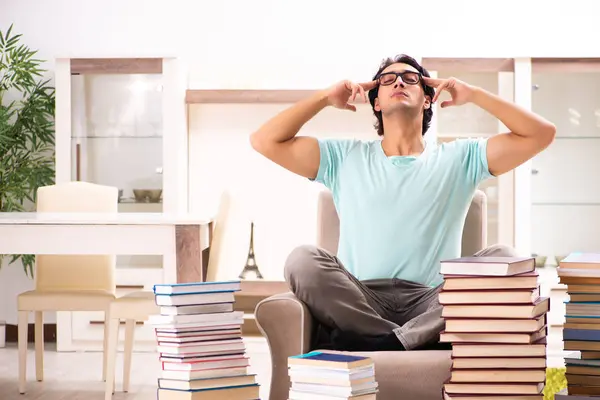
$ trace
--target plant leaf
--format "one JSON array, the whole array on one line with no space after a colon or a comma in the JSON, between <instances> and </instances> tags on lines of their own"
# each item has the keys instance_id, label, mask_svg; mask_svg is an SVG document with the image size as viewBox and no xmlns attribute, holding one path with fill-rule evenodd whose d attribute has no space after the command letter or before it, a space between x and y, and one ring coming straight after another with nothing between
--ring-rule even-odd
<instances>
[{"instance_id":1,"label":"plant leaf","mask_svg":"<svg viewBox=\"0 0 600 400\"><path fill-rule=\"evenodd\" d=\"M51 85L49 80L39 80L42 70L39 66L45 61L32 58L38 53L21 42L22 34L13 34L13 24L6 33L0 32L0 212L10 212L31 211L35 204L36 194L38 187L54 184L54 151L55 133L54 122L55 100L55 89ZM10 265L20 260L27 276L34 277L35 255L10 255ZM17 99L5 105L2 101L9 90ZM0 266L5 257L0 254Z\"/></svg>"}]
</instances>

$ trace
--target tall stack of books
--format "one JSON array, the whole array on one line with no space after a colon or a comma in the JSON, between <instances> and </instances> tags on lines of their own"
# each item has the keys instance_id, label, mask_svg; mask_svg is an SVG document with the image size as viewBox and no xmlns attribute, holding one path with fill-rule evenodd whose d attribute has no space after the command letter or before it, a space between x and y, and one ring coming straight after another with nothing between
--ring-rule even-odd
<instances>
[{"instance_id":1,"label":"tall stack of books","mask_svg":"<svg viewBox=\"0 0 600 400\"><path fill-rule=\"evenodd\" d=\"M540 296L540 288L534 258L506 257L465 257L441 262L441 271L445 279L439 298L446 329L441 333L440 341L452 344L452 366L450 380L444 384L444 397L448 400L487 399L499 399L542 400L545 383L546 361L547 312L550 306L549 298Z\"/></svg>"},{"instance_id":2,"label":"tall stack of books","mask_svg":"<svg viewBox=\"0 0 600 400\"><path fill-rule=\"evenodd\" d=\"M155 327L157 343L161 366L161 375L158 381L158 400L202 400L209 399L246 400L259 398L259 387L253 374L249 374L249 362L242 336L243 312L233 311L234 293L240 290L240 281L228 281L224 282L207 282L184 284L166 284L154 286L155 302L160 308L160 314L151 316L148 321Z\"/></svg>"},{"instance_id":3,"label":"tall stack of books","mask_svg":"<svg viewBox=\"0 0 600 400\"><path fill-rule=\"evenodd\" d=\"M564 350L573 352L565 358L568 395L581 395L600 396L600 254L578 252L570 254L561 261L557 270L560 283L567 285L567 293L570 299L566 302L565 313L565 322L563 328L563 336Z\"/></svg>"},{"instance_id":4,"label":"tall stack of books","mask_svg":"<svg viewBox=\"0 0 600 400\"><path fill-rule=\"evenodd\" d=\"M288 368L291 384L288 400L341 400L345 399L360 400L375 400L379 388L375 378L374 362L368 357L331 352L319 351L314 351L309 353L288 357Z\"/></svg>"}]
</instances>

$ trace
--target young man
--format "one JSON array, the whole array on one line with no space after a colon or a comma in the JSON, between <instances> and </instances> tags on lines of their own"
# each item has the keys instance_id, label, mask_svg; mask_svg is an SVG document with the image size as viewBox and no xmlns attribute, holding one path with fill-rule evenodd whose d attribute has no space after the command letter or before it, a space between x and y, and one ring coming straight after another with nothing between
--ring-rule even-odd
<instances>
[{"instance_id":1,"label":"young man","mask_svg":"<svg viewBox=\"0 0 600 400\"><path fill-rule=\"evenodd\" d=\"M475 190L483 180L512 170L550 145L555 135L555 126L546 120L479 88L453 78L435 79L410 56L400 55L384 61L371 82L360 84L344 81L304 99L276 116L251 135L251 144L256 151L292 172L321 183L331 190L340 220L339 250L337 257L315 246L301 246L290 253L285 266L285 277L296 296L307 305L316 319L328 332L330 348L341 350L408 350L435 347L444 326L438 296L442 281L439 271L439 260L460 257L462 232L467 212ZM473 103L498 118L511 131L485 139L466 139L440 145L426 144L423 137L430 125L434 104L442 91L448 91L452 99L441 103L442 108ZM375 127L382 139L369 141L320 139L296 136L302 126L324 108L332 106L344 110L357 111L352 103L357 97L367 101L366 91L377 120ZM476 256L515 256L514 251L506 246L494 246L478 252Z\"/></svg>"}]
</instances>

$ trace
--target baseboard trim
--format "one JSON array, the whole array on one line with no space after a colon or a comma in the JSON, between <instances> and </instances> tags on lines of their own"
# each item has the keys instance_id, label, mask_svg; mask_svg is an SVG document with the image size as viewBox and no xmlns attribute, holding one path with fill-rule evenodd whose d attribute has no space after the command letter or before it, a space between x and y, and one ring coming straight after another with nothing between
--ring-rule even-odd
<instances>
[{"instance_id":1,"label":"baseboard trim","mask_svg":"<svg viewBox=\"0 0 600 400\"><path fill-rule=\"evenodd\" d=\"M44 343L56 343L57 339L57 327L56 322L52 324L44 324ZM18 343L18 329L17 325L6 324L6 343ZM28 342L33 344L34 340L34 324L31 322L28 326Z\"/></svg>"}]
</instances>

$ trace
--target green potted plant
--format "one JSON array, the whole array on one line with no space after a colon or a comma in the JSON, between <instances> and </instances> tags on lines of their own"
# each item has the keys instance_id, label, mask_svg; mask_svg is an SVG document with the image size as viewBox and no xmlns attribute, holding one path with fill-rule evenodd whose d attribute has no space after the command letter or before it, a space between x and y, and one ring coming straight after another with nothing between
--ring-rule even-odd
<instances>
[{"instance_id":1,"label":"green potted plant","mask_svg":"<svg viewBox=\"0 0 600 400\"><path fill-rule=\"evenodd\" d=\"M0 212L34 211L35 207L36 193L38 187L54 183L54 126L55 92L48 79L43 78L42 60L35 58L37 51L31 49L21 42L22 35L13 33L12 24L5 32L0 29ZM11 264L20 259L26 274L33 277L34 255L9 255ZM6 256L0 255L0 267Z\"/></svg>"}]
</instances>

